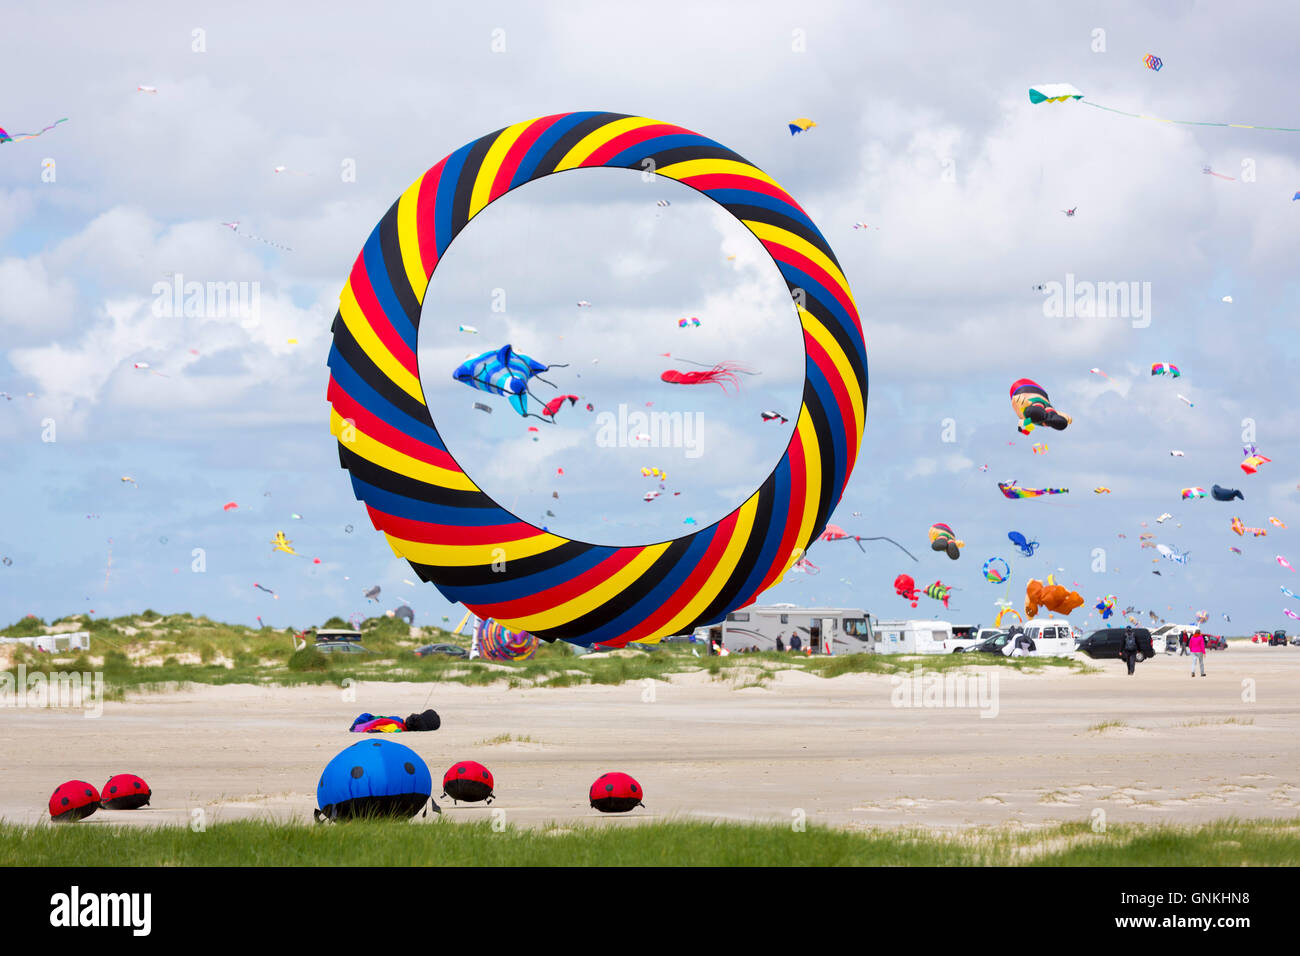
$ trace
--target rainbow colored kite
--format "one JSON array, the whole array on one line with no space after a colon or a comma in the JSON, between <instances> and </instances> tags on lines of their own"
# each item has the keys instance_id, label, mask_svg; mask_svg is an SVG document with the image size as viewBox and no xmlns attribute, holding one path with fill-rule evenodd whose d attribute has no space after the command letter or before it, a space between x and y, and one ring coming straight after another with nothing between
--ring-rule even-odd
<instances>
[{"instance_id":1,"label":"rainbow colored kite","mask_svg":"<svg viewBox=\"0 0 1300 956\"><path fill-rule=\"evenodd\" d=\"M1068 489L1062 488L1020 488L1014 480L1009 482L998 482L998 487L1004 497L1012 500L1068 493Z\"/></svg>"}]
</instances>

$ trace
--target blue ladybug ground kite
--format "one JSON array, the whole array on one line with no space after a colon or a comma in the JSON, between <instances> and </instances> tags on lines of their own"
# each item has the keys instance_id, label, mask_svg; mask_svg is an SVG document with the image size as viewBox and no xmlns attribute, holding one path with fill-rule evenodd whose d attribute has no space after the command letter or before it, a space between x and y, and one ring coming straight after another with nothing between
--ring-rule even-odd
<instances>
[{"instance_id":1,"label":"blue ladybug ground kite","mask_svg":"<svg viewBox=\"0 0 1300 956\"><path fill-rule=\"evenodd\" d=\"M413 817L431 800L432 777L425 761L411 749L399 743L382 739L361 741L345 749L328 763L319 781L317 795L319 807L315 812L316 821L374 817ZM434 812L441 812L435 803Z\"/></svg>"}]
</instances>

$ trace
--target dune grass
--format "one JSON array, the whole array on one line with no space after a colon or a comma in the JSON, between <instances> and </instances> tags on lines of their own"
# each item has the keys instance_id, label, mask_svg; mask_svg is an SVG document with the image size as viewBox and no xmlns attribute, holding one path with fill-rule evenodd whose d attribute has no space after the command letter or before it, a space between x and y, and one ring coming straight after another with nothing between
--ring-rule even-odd
<instances>
[{"instance_id":1,"label":"dune grass","mask_svg":"<svg viewBox=\"0 0 1300 956\"><path fill-rule=\"evenodd\" d=\"M367 821L325 826L249 821L216 824L199 833L184 827L122 827L89 824L21 826L0 823L0 866L356 866L463 865L582 866L586 865L851 866L1294 866L1300 863L1300 821L1225 821L1197 826L1116 825L1099 834L1082 822L1029 831L981 828L952 833L915 829L836 830L813 826L799 833L790 826L673 821L641 823L633 816L594 825L529 829L438 819L409 822Z\"/></svg>"},{"instance_id":2,"label":"dune grass","mask_svg":"<svg viewBox=\"0 0 1300 956\"><path fill-rule=\"evenodd\" d=\"M538 687L559 688L590 684L614 684L665 679L674 674L702 671L736 689L768 686L778 671L796 669L824 678L856 673L889 675L910 672L919 663L930 672L973 666L1000 667L1029 672L1061 667L1084 673L1095 669L1071 658L1008 659L999 655L928 655L921 658L863 653L830 657L770 652L710 657L691 644L632 645L620 651L579 655L566 643L543 644L529 660L517 662L472 661L441 655L415 657L414 648L425 643L450 643L468 649L469 639L431 626L414 630L398 618L369 618L360 625L365 655L323 655L310 646L298 650L295 632L227 624L187 614L162 615L149 609L140 614L105 620L76 615L47 624L36 618L25 618L0 631L7 636L35 636L57 626L91 631L91 651L56 655L40 653L23 646L6 646L11 671L21 663L29 674L38 671L103 671L108 699L121 699L126 692L161 692L190 684L341 685L344 680L446 682L475 686L504 682L513 688ZM333 618L321 626L347 626Z\"/></svg>"}]
</instances>

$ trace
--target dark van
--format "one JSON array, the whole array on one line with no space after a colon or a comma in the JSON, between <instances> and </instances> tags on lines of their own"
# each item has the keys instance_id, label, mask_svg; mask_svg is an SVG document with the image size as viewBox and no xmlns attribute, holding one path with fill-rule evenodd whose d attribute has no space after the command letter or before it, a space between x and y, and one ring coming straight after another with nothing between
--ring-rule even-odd
<instances>
[{"instance_id":1,"label":"dark van","mask_svg":"<svg viewBox=\"0 0 1300 956\"><path fill-rule=\"evenodd\" d=\"M1126 628L1108 628L1095 631L1081 640L1075 649L1095 659L1119 659L1122 654ZM1150 631L1145 628L1133 628L1134 633L1139 647L1137 661L1155 657Z\"/></svg>"}]
</instances>

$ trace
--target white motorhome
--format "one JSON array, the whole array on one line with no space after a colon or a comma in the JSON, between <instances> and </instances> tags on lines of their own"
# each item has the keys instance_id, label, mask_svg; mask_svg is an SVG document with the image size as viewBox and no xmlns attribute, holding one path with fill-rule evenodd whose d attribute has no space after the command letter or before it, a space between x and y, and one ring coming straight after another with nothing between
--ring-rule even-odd
<instances>
[{"instance_id":1,"label":"white motorhome","mask_svg":"<svg viewBox=\"0 0 1300 956\"><path fill-rule=\"evenodd\" d=\"M40 652L55 653L89 649L90 632L65 632L31 637L0 638L0 643L22 644L33 648Z\"/></svg>"},{"instance_id":2,"label":"white motorhome","mask_svg":"<svg viewBox=\"0 0 1300 956\"><path fill-rule=\"evenodd\" d=\"M1178 653L1180 646L1180 638L1183 634L1189 637L1198 629L1194 625L1171 624L1164 624L1151 632L1153 648L1156 652Z\"/></svg>"},{"instance_id":3,"label":"white motorhome","mask_svg":"<svg viewBox=\"0 0 1300 956\"><path fill-rule=\"evenodd\" d=\"M953 626L949 622L930 620L904 620L882 621L878 620L873 623L873 636L872 647L876 653L897 654L933 654L962 652L979 642L977 636L953 637Z\"/></svg>"},{"instance_id":4,"label":"white motorhome","mask_svg":"<svg viewBox=\"0 0 1300 956\"><path fill-rule=\"evenodd\" d=\"M792 605L755 605L730 613L721 624L696 630L697 636L707 640L711 649L718 642L730 652L737 652L754 647L761 651L775 650L778 636L786 649L790 649L792 636L798 635L801 648L815 654L834 654L864 652L872 650L872 630L869 615L861 608L802 608Z\"/></svg>"}]
</instances>

